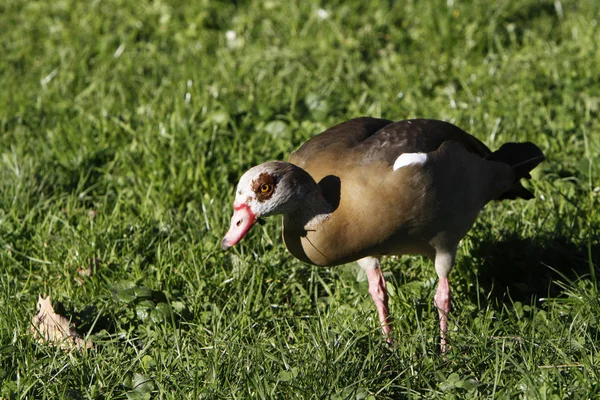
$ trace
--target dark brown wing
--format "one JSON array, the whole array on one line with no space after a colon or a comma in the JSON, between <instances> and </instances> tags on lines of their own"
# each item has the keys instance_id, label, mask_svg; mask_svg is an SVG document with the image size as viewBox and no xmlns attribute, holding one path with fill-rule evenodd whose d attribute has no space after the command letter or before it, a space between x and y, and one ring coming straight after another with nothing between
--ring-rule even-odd
<instances>
[{"instance_id":1,"label":"dark brown wing","mask_svg":"<svg viewBox=\"0 0 600 400\"><path fill-rule=\"evenodd\" d=\"M347 163L349 157L354 164L368 163L382 161L392 165L401 154L421 152L426 153L437 150L442 143L452 140L460 143L470 152L486 157L492 152L479 140L452 124L437 120L417 119L394 122L389 120L364 117L360 117L337 125L310 139L295 152L291 154L289 161L301 167L312 165L314 161L321 160L331 165L337 160Z\"/></svg>"},{"instance_id":2,"label":"dark brown wing","mask_svg":"<svg viewBox=\"0 0 600 400\"><path fill-rule=\"evenodd\" d=\"M324 157L328 159L342 157L354 149L371 136L387 125L392 124L393 121L367 117L360 117L338 124L315 136L302 145L299 149L292 153L289 158L290 162L303 168L312 161Z\"/></svg>"},{"instance_id":3,"label":"dark brown wing","mask_svg":"<svg viewBox=\"0 0 600 400\"><path fill-rule=\"evenodd\" d=\"M355 149L357 154L361 154L365 163L384 160L391 166L402 153L427 153L437 150L444 142L455 141L464 146L467 151L474 153L484 158L491 153L490 149L477 139L454 125L443 121L423 119L415 119L395 122L384 127L360 143Z\"/></svg>"}]
</instances>

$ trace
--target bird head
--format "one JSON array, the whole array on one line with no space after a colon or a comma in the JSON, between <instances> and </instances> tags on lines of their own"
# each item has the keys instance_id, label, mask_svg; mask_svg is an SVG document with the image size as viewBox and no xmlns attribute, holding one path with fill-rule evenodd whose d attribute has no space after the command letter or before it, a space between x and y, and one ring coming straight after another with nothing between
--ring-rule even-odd
<instances>
[{"instance_id":1,"label":"bird head","mask_svg":"<svg viewBox=\"0 0 600 400\"><path fill-rule=\"evenodd\" d=\"M314 181L304 170L292 164L285 162L274 161L257 165L249 170L241 177L236 190L236 196L233 204L234 210L229 229L221 243L221 247L226 250L239 242L248 232L253 225L262 217L273 215L290 213L300 206L304 198L306 184Z\"/></svg>"}]
</instances>

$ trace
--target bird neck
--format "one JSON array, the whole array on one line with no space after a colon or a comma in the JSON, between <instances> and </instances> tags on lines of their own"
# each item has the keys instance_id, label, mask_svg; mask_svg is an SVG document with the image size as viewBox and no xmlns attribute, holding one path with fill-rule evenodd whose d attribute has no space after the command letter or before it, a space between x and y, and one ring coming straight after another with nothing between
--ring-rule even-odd
<instances>
[{"instance_id":1,"label":"bird neck","mask_svg":"<svg viewBox=\"0 0 600 400\"><path fill-rule=\"evenodd\" d=\"M329 218L334 208L324 197L318 185L313 180L304 193L303 200L296 209L284 215L284 225L287 230L302 231L306 232L315 230L325 221Z\"/></svg>"}]
</instances>

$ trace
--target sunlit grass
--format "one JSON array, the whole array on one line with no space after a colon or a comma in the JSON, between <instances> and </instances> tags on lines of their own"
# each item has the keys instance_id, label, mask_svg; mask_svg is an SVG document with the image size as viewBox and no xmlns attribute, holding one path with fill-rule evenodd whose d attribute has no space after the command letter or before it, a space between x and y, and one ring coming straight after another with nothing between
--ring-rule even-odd
<instances>
[{"instance_id":1,"label":"sunlit grass","mask_svg":"<svg viewBox=\"0 0 600 400\"><path fill-rule=\"evenodd\" d=\"M600 259L599 169L600 147L599 3L592 1L469 1L344 2L324 6L317 2L130 2L114 0L92 2L7 0L0 7L0 215L0 398L413 398L593 398L599 395L597 264ZM489 204L461 246L457 265L452 274L454 309L451 318L451 352L443 358L437 354L437 313L432 304L436 275L429 261L416 257L384 259L398 346L390 350L381 337L366 285L354 264L327 270L304 265L285 252L278 219L271 219L227 254L218 246L229 222L234 185L246 168L269 159L283 159L303 141L335 123L360 115L397 119L424 117L453 121L495 149L507 141L534 141L549 158L536 170L530 185L536 200ZM67 352L37 343L28 332L39 294L49 295L95 344L92 350Z\"/></svg>"}]
</instances>

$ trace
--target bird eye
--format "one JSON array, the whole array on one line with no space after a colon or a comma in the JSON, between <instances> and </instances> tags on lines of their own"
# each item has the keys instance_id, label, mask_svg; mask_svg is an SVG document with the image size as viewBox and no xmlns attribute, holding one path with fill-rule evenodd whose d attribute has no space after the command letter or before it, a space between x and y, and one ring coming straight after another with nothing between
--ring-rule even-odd
<instances>
[{"instance_id":1,"label":"bird eye","mask_svg":"<svg viewBox=\"0 0 600 400\"><path fill-rule=\"evenodd\" d=\"M272 185L267 183L265 183L261 185L259 190L260 190L261 193L267 193L271 191L272 189Z\"/></svg>"}]
</instances>

